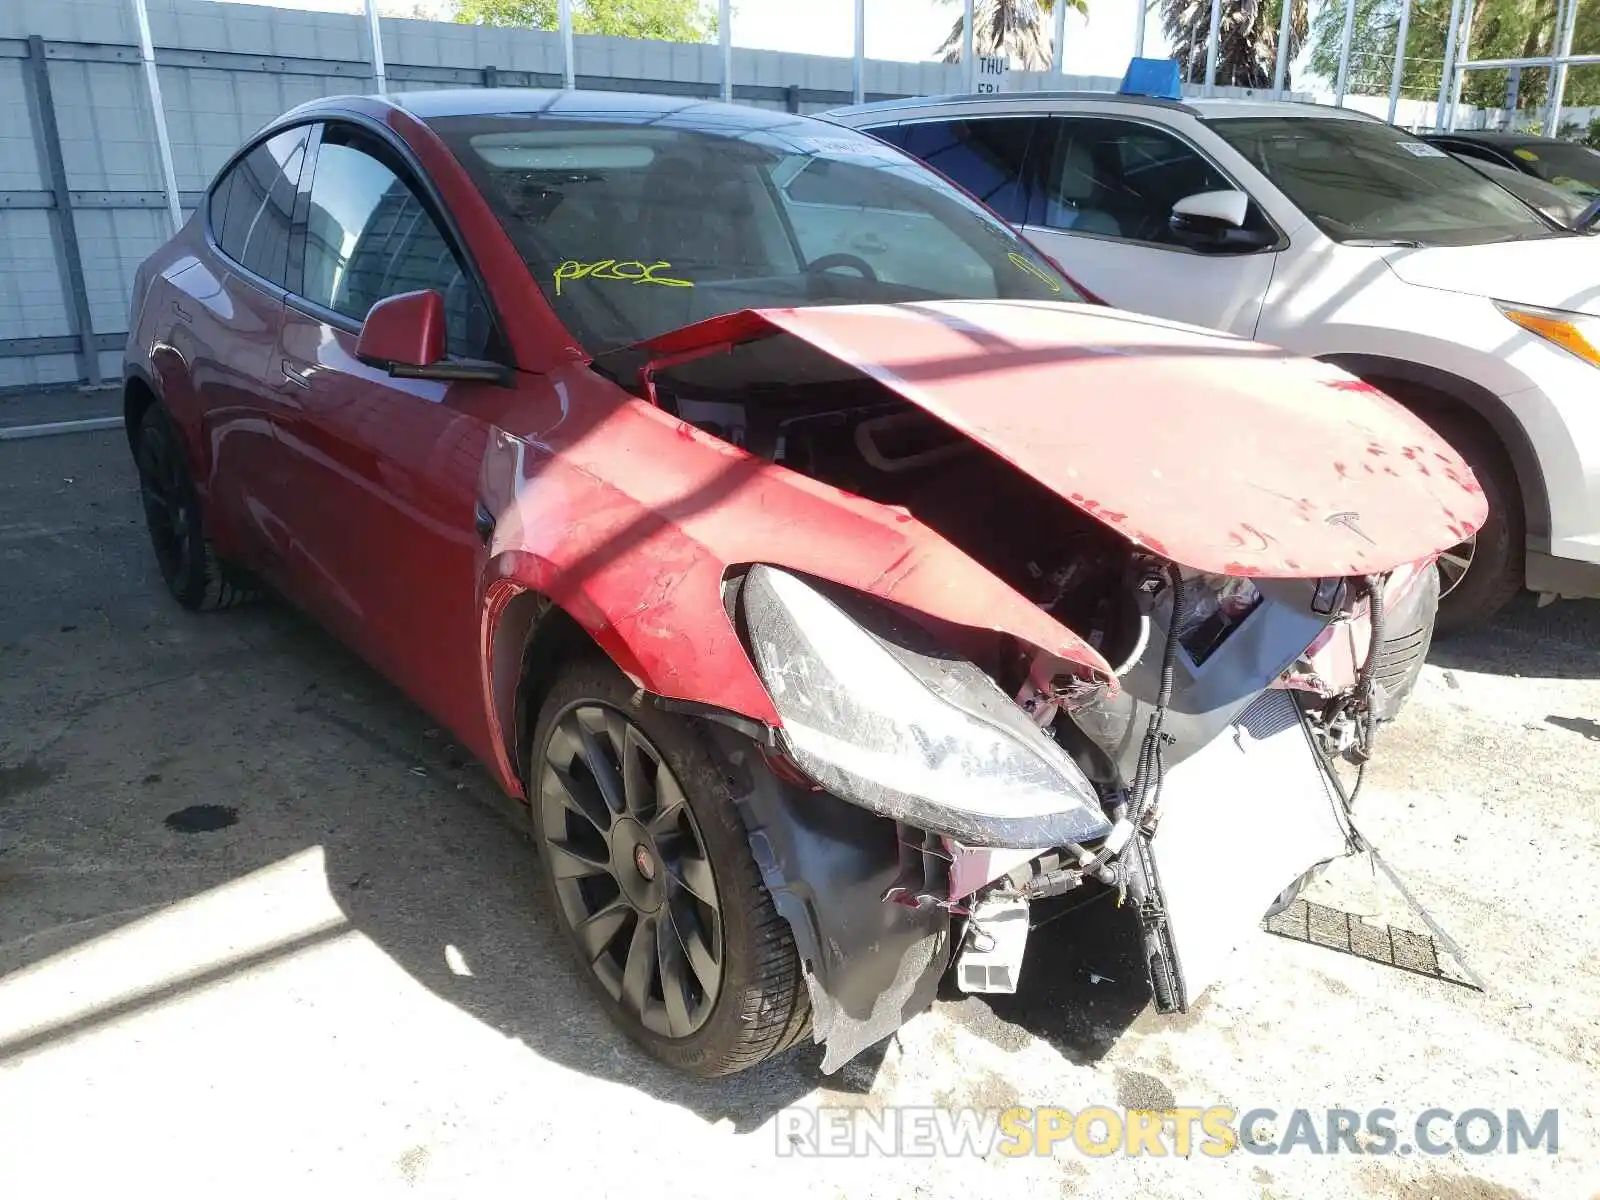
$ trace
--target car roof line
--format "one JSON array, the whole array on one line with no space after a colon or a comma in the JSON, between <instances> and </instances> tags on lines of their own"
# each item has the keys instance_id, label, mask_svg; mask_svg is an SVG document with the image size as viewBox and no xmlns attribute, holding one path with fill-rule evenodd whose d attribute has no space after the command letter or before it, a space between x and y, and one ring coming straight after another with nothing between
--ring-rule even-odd
<instances>
[{"instance_id":1,"label":"car roof line","mask_svg":"<svg viewBox=\"0 0 1600 1200\"><path fill-rule=\"evenodd\" d=\"M1185 102L1138 94L1081 90L1033 90L1016 92L984 93L950 93L904 97L839 107L817 115L826 116L841 116L956 103L985 105L1037 100L1087 100L1135 104L1180 111L1193 116L1200 116L1199 110Z\"/></svg>"}]
</instances>

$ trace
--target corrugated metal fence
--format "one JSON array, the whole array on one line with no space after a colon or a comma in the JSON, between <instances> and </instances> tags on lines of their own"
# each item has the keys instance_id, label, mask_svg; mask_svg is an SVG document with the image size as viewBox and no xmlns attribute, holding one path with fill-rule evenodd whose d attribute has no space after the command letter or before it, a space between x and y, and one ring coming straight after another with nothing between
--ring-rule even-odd
<instances>
[{"instance_id":1,"label":"corrugated metal fence","mask_svg":"<svg viewBox=\"0 0 1600 1200\"><path fill-rule=\"evenodd\" d=\"M5 0L0 5L0 390L118 379L133 270L170 232L154 123L141 69L134 15L128 0ZM255 130L290 106L321 95L371 90L374 78L364 17L191 0L149 0L150 21L177 181L186 215L226 156ZM390 91L467 86L560 87L564 68L558 33L386 18L382 22L384 69ZM579 36L573 52L577 86L717 97L722 85L719 47ZM734 101L793 111L819 111L852 100L852 60L734 48ZM962 86L959 66L873 61L866 63L864 87L868 99L956 91ZM1015 75L1010 86L1115 89L1118 78Z\"/></svg>"}]
</instances>

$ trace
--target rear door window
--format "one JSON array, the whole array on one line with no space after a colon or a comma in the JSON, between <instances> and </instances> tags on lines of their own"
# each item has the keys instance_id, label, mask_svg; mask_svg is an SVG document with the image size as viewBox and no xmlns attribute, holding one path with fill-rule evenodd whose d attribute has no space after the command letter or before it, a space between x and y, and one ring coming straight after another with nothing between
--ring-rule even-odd
<instances>
[{"instance_id":1,"label":"rear door window","mask_svg":"<svg viewBox=\"0 0 1600 1200\"><path fill-rule=\"evenodd\" d=\"M217 183L208 200L211 232L225 255L257 275L279 287L285 287L289 244L295 201L311 126L302 126L278 133L260 143L239 161Z\"/></svg>"},{"instance_id":2,"label":"rear door window","mask_svg":"<svg viewBox=\"0 0 1600 1200\"><path fill-rule=\"evenodd\" d=\"M1029 204L1028 157L1041 122L1040 118L1016 116L932 121L901 125L893 130L893 143L925 162L977 197L1009 222L1022 224ZM881 137L890 130L872 132Z\"/></svg>"}]
</instances>

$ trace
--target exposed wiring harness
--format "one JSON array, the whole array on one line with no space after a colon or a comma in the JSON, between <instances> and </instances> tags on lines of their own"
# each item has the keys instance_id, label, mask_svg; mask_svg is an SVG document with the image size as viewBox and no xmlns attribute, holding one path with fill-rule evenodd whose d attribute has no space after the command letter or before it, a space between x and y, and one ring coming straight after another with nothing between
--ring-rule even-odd
<instances>
[{"instance_id":1,"label":"exposed wiring harness","mask_svg":"<svg viewBox=\"0 0 1600 1200\"><path fill-rule=\"evenodd\" d=\"M1376 733L1377 719L1372 694L1376 670L1382 651L1384 639L1384 575L1377 574L1364 577L1368 598L1370 637L1369 652L1351 699L1358 727L1357 742L1352 749L1352 755L1361 767L1371 759Z\"/></svg>"},{"instance_id":2,"label":"exposed wiring harness","mask_svg":"<svg viewBox=\"0 0 1600 1200\"><path fill-rule=\"evenodd\" d=\"M1179 634L1185 614L1186 587L1180 569L1173 563L1165 568L1172 588L1172 605L1156 700L1150 715L1131 787L1110 808L1114 828L1095 853L1075 843L1065 846L1077 861L1041 876L1028 888L1029 894L1038 897L1057 894L1076 886L1083 877L1092 877L1117 888L1120 895L1128 889L1132 872L1116 858L1140 832L1140 824L1153 812L1165 771L1165 744L1164 721L1174 684Z\"/></svg>"}]
</instances>

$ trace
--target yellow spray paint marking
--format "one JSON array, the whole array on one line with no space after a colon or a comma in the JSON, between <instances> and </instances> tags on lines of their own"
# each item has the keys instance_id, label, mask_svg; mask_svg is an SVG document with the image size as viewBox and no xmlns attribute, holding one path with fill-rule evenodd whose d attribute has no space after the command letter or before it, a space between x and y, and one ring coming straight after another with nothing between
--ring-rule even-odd
<instances>
[{"instance_id":1,"label":"yellow spray paint marking","mask_svg":"<svg viewBox=\"0 0 1600 1200\"><path fill-rule=\"evenodd\" d=\"M1008 253L1008 259L1018 268L1040 280L1054 293L1060 293L1061 285L1035 264L1018 252L1013 251Z\"/></svg>"},{"instance_id":2,"label":"yellow spray paint marking","mask_svg":"<svg viewBox=\"0 0 1600 1200\"><path fill-rule=\"evenodd\" d=\"M1538 161L1538 157L1536 153L1525 148L1516 148L1512 150L1514 155L1526 161L1533 162Z\"/></svg>"},{"instance_id":3,"label":"yellow spray paint marking","mask_svg":"<svg viewBox=\"0 0 1600 1200\"><path fill-rule=\"evenodd\" d=\"M656 273L663 269L670 269L671 264L663 259L647 264L637 260L623 260L607 259L589 263L568 260L560 264L554 272L555 293L560 296L563 283L586 278L611 280L636 284L652 284L671 287L694 287L692 281L668 277Z\"/></svg>"}]
</instances>

